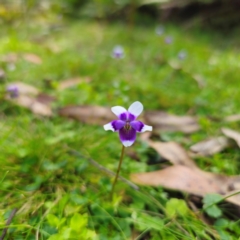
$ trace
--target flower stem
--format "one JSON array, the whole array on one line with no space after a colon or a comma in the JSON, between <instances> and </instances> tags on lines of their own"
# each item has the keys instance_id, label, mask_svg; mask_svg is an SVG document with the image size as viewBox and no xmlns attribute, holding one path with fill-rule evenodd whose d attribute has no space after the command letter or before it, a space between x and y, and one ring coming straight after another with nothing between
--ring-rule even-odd
<instances>
[{"instance_id":1,"label":"flower stem","mask_svg":"<svg viewBox=\"0 0 240 240\"><path fill-rule=\"evenodd\" d=\"M118 178L121 167L121 166L123 159L125 147L126 146L122 145L122 149L119 163L116 175L112 186L111 195L110 194L111 198L112 199L113 199L113 195L115 186Z\"/></svg>"}]
</instances>

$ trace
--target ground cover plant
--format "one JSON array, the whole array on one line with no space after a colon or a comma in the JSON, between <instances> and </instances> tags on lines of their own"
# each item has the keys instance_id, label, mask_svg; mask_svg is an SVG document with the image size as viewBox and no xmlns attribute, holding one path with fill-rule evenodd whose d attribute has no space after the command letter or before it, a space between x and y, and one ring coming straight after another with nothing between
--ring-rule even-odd
<instances>
[{"instance_id":1,"label":"ground cover plant","mask_svg":"<svg viewBox=\"0 0 240 240\"><path fill-rule=\"evenodd\" d=\"M129 181L132 174L152 172L162 169L168 169L170 164L175 164L169 154L154 146L151 141L181 144L183 151L190 151L195 144L206 139L227 136L226 144L218 150L196 155L197 150L191 151L191 162L203 171L230 176L238 175L240 150L234 141L229 141L229 135L233 138L229 129L235 130L235 137L239 129L239 115L240 111L238 71L240 59L238 35L232 34L228 36L197 29L186 30L182 26L167 24L159 27L159 23L150 23L146 26L141 25L129 26L122 23L110 23L80 20L61 19L50 12L44 16L16 21L8 25L3 25L0 31L1 105L1 128L0 227L6 239L115 239L238 239L240 234L239 221L239 204L222 200L221 193L199 196L197 192L193 193L160 185L152 186L139 185ZM153 126L152 136L137 137L136 141L126 152L113 198L110 198L113 179L117 168L122 146L116 135L104 131L103 125L114 118L109 109L113 106L128 106L135 101L140 101L144 106L145 117ZM188 116L187 120L179 125L180 119L169 127L169 116ZM163 111L157 118L157 124L152 117L156 112ZM6 232L6 221L11 220ZM159 125L160 119L168 119ZM189 129L190 121L194 128Z\"/></svg>"}]
</instances>

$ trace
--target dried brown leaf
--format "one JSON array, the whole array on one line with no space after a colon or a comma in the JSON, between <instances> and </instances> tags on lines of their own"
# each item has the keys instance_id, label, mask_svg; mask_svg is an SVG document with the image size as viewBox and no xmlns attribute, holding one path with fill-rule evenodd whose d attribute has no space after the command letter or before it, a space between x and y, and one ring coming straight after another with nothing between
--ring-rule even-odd
<instances>
[{"instance_id":1,"label":"dried brown leaf","mask_svg":"<svg viewBox=\"0 0 240 240\"><path fill-rule=\"evenodd\" d=\"M142 185L155 186L161 186L166 188L185 192L203 197L207 194L212 193L217 193L223 196L228 196L233 190L238 191L240 188L236 189L235 190L234 183L238 188L240 183L240 176L226 177L228 176L213 173L205 172L197 168L190 168L185 166L179 165L174 165L162 170L152 172L131 174L131 180L135 183ZM235 204L240 205L240 194L239 194L226 199L226 200Z\"/></svg>"},{"instance_id":2,"label":"dried brown leaf","mask_svg":"<svg viewBox=\"0 0 240 240\"><path fill-rule=\"evenodd\" d=\"M40 91L36 88L33 86L20 82L15 82L10 84L7 88L11 85L17 88L18 96L14 97L11 96L11 93L7 93L5 99L19 106L26 108L30 110L35 114L37 115L48 116L52 116L52 110L50 104L55 98L45 94L39 93Z\"/></svg>"},{"instance_id":3,"label":"dried brown leaf","mask_svg":"<svg viewBox=\"0 0 240 240\"><path fill-rule=\"evenodd\" d=\"M218 137L209 139L199 142L195 144L190 147L190 150L198 155L205 156L209 156L222 151L223 150L230 145L228 138L221 136L222 137Z\"/></svg>"},{"instance_id":4,"label":"dried brown leaf","mask_svg":"<svg viewBox=\"0 0 240 240\"><path fill-rule=\"evenodd\" d=\"M31 111L35 114L43 116L47 116L49 117L53 115L53 113L51 107L40 102L36 101L34 101L30 108Z\"/></svg>"},{"instance_id":5,"label":"dried brown leaf","mask_svg":"<svg viewBox=\"0 0 240 240\"><path fill-rule=\"evenodd\" d=\"M26 95L20 95L16 98L12 98L9 96L6 97L7 100L17 105L28 109L32 111L34 114L44 116L52 116L52 111L51 107L38 101L34 97Z\"/></svg>"},{"instance_id":6,"label":"dried brown leaf","mask_svg":"<svg viewBox=\"0 0 240 240\"><path fill-rule=\"evenodd\" d=\"M234 130L226 128L222 128L221 130L225 136L226 136L231 139L235 140L238 146L240 147L240 133Z\"/></svg>"},{"instance_id":7,"label":"dried brown leaf","mask_svg":"<svg viewBox=\"0 0 240 240\"><path fill-rule=\"evenodd\" d=\"M35 87L31 85L25 83L19 82L12 82L12 83L7 86L7 87L11 85L11 86L15 86L18 90L18 93L21 94L26 95L30 95L35 96L39 94L39 90Z\"/></svg>"},{"instance_id":8,"label":"dried brown leaf","mask_svg":"<svg viewBox=\"0 0 240 240\"><path fill-rule=\"evenodd\" d=\"M113 116L114 116L111 112L109 108L105 107L95 106L68 106L59 110L59 114L62 116L63 116L75 119L82 122L90 124L95 124L102 125L107 123L113 120Z\"/></svg>"},{"instance_id":9,"label":"dried brown leaf","mask_svg":"<svg viewBox=\"0 0 240 240\"><path fill-rule=\"evenodd\" d=\"M240 114L234 114L236 115L231 115L224 118L224 121L229 122L235 122L240 121Z\"/></svg>"},{"instance_id":10,"label":"dried brown leaf","mask_svg":"<svg viewBox=\"0 0 240 240\"><path fill-rule=\"evenodd\" d=\"M196 118L191 116L178 116L169 114L165 112L159 111L148 111L144 114L147 123L152 126L154 130L165 131L171 131L169 132L179 131L185 133L191 133L199 130L200 128Z\"/></svg>"},{"instance_id":11,"label":"dried brown leaf","mask_svg":"<svg viewBox=\"0 0 240 240\"><path fill-rule=\"evenodd\" d=\"M49 105L56 100L56 98L52 96L42 93L41 93L36 96L36 100L41 103L47 105Z\"/></svg>"},{"instance_id":12,"label":"dried brown leaf","mask_svg":"<svg viewBox=\"0 0 240 240\"><path fill-rule=\"evenodd\" d=\"M42 63L42 59L37 55L32 53L27 53L23 55L24 60L28 61L29 62L34 64L38 64L38 65Z\"/></svg>"},{"instance_id":13,"label":"dried brown leaf","mask_svg":"<svg viewBox=\"0 0 240 240\"><path fill-rule=\"evenodd\" d=\"M90 82L90 78L87 77L83 78L79 77L75 77L77 78L73 78L65 80L59 83L58 88L58 90L64 90L64 89L72 87L84 82L86 83Z\"/></svg>"},{"instance_id":14,"label":"dried brown leaf","mask_svg":"<svg viewBox=\"0 0 240 240\"><path fill-rule=\"evenodd\" d=\"M16 63L18 59L18 55L14 53L9 53L9 54L2 56L1 55L1 59L3 62L10 63Z\"/></svg>"},{"instance_id":15,"label":"dried brown leaf","mask_svg":"<svg viewBox=\"0 0 240 240\"><path fill-rule=\"evenodd\" d=\"M215 182L209 181L204 172L196 168L195 169L191 169L185 166L179 165L174 165L158 171L143 173L131 174L131 180L137 184L153 186L162 186L166 188L178 190L198 195L203 196L208 193L222 193L221 186Z\"/></svg>"},{"instance_id":16,"label":"dried brown leaf","mask_svg":"<svg viewBox=\"0 0 240 240\"><path fill-rule=\"evenodd\" d=\"M235 190L231 191L224 195L224 196L226 199L226 201L228 201L236 205L240 206L240 196L239 191L240 193L240 188L237 190ZM234 196L229 196L232 195Z\"/></svg>"},{"instance_id":17,"label":"dried brown leaf","mask_svg":"<svg viewBox=\"0 0 240 240\"><path fill-rule=\"evenodd\" d=\"M146 142L148 143L150 147L154 148L162 157L170 161L172 164L177 165L181 165L186 166L190 168L197 168L196 164L195 163L188 155L184 148L180 147L182 146L175 142L156 142L149 140Z\"/></svg>"}]
</instances>

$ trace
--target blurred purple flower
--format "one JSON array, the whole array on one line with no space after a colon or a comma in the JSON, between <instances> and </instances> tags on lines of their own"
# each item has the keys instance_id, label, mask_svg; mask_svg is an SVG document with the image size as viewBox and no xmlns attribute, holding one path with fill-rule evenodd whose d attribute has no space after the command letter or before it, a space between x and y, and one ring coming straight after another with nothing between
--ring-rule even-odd
<instances>
[{"instance_id":1,"label":"blurred purple flower","mask_svg":"<svg viewBox=\"0 0 240 240\"><path fill-rule=\"evenodd\" d=\"M167 44L171 44L173 41L172 37L169 36L165 38L165 43Z\"/></svg>"},{"instance_id":2,"label":"blurred purple flower","mask_svg":"<svg viewBox=\"0 0 240 240\"><path fill-rule=\"evenodd\" d=\"M112 112L118 117L118 120L111 121L110 123L106 124L103 126L106 131L108 130L112 130L114 132L119 132L119 136L120 140L125 147L129 147L130 146L135 142L136 138L136 133L139 132L152 131L152 126L149 126L140 121L136 120L138 116L142 113L143 109L143 105L138 101L132 103L128 109L128 110L120 106L116 106L111 108Z\"/></svg>"},{"instance_id":3,"label":"blurred purple flower","mask_svg":"<svg viewBox=\"0 0 240 240\"><path fill-rule=\"evenodd\" d=\"M160 36L161 35L164 33L164 28L161 24L160 26L157 26L155 30L156 34Z\"/></svg>"},{"instance_id":4,"label":"blurred purple flower","mask_svg":"<svg viewBox=\"0 0 240 240\"><path fill-rule=\"evenodd\" d=\"M7 89L6 89L8 93L9 93L11 98L17 98L19 95L19 90L17 86L15 85L11 85L7 86Z\"/></svg>"},{"instance_id":5,"label":"blurred purple flower","mask_svg":"<svg viewBox=\"0 0 240 240\"><path fill-rule=\"evenodd\" d=\"M124 56L124 50L120 45L116 45L118 46L115 46L112 52L112 57L118 59L125 57Z\"/></svg>"},{"instance_id":6,"label":"blurred purple flower","mask_svg":"<svg viewBox=\"0 0 240 240\"><path fill-rule=\"evenodd\" d=\"M178 54L178 58L181 60L184 60L187 56L187 52L185 50L181 50Z\"/></svg>"}]
</instances>

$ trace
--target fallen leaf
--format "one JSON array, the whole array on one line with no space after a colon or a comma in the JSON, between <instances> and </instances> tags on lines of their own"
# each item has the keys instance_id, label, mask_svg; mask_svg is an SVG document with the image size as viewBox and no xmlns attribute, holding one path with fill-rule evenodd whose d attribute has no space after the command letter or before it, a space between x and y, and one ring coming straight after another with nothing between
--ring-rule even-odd
<instances>
[{"instance_id":1,"label":"fallen leaf","mask_svg":"<svg viewBox=\"0 0 240 240\"><path fill-rule=\"evenodd\" d=\"M30 95L34 96L38 95L40 91L35 87L31 85L25 83L19 82L13 82L6 87L8 88L10 86L14 86L18 89L18 93L21 94L26 95Z\"/></svg>"},{"instance_id":2,"label":"fallen leaf","mask_svg":"<svg viewBox=\"0 0 240 240\"><path fill-rule=\"evenodd\" d=\"M175 165L166 168L162 170L152 172L132 174L130 177L133 182L141 185L154 186L161 186L169 189L181 191L196 195L203 197L207 194L212 193L218 193L224 197L229 195L232 191L236 191L240 190L239 186L240 182L240 176L228 177L224 175L207 172L205 172L197 168L190 168L186 166L179 165ZM225 200L231 202L240 206L240 194L236 195L228 198ZM234 186L239 187L236 190Z\"/></svg>"},{"instance_id":3,"label":"fallen leaf","mask_svg":"<svg viewBox=\"0 0 240 240\"><path fill-rule=\"evenodd\" d=\"M52 111L51 107L38 101L36 99L31 96L25 95L20 95L16 98L12 98L8 96L5 98L9 101L19 106L29 109L35 114L43 116L52 116Z\"/></svg>"},{"instance_id":4,"label":"fallen leaf","mask_svg":"<svg viewBox=\"0 0 240 240\"><path fill-rule=\"evenodd\" d=\"M73 78L65 80L60 82L58 86L58 90L64 90L64 89L72 87L84 82L87 83L88 83L90 82L90 78L86 77L85 78L75 77L77 78Z\"/></svg>"},{"instance_id":5,"label":"fallen leaf","mask_svg":"<svg viewBox=\"0 0 240 240\"><path fill-rule=\"evenodd\" d=\"M9 54L2 56L1 57L1 61L8 63L16 63L18 59L18 55L14 53L9 53Z\"/></svg>"},{"instance_id":6,"label":"fallen leaf","mask_svg":"<svg viewBox=\"0 0 240 240\"><path fill-rule=\"evenodd\" d=\"M222 151L223 150L227 147L228 147L230 143L228 139L228 138L221 136L219 137L213 138L202 141L195 144L190 147L190 150L198 155L205 156L209 156Z\"/></svg>"},{"instance_id":7,"label":"fallen leaf","mask_svg":"<svg viewBox=\"0 0 240 240\"><path fill-rule=\"evenodd\" d=\"M240 147L240 133L231 129L226 128L222 128L221 130L225 136L226 136L231 139L235 140L238 146Z\"/></svg>"},{"instance_id":8,"label":"fallen leaf","mask_svg":"<svg viewBox=\"0 0 240 240\"><path fill-rule=\"evenodd\" d=\"M47 105L37 101L34 101L30 107L29 105L29 109L35 114L43 116L47 116L49 117L53 115L53 113L51 107Z\"/></svg>"},{"instance_id":9,"label":"fallen leaf","mask_svg":"<svg viewBox=\"0 0 240 240\"><path fill-rule=\"evenodd\" d=\"M175 131L179 131L185 133L191 133L199 130L200 128L196 118L191 116L178 116L169 114L165 112L159 111L146 111L145 116L144 114L147 123L152 126L154 130L163 131L168 131L172 132Z\"/></svg>"},{"instance_id":10,"label":"fallen leaf","mask_svg":"<svg viewBox=\"0 0 240 240\"><path fill-rule=\"evenodd\" d=\"M231 115L224 118L224 121L229 122L235 122L240 121L240 114L234 114L236 115Z\"/></svg>"},{"instance_id":11,"label":"fallen leaf","mask_svg":"<svg viewBox=\"0 0 240 240\"><path fill-rule=\"evenodd\" d=\"M23 55L24 60L25 60L29 62L34 64L38 64L38 65L42 63L42 59L38 56L35 54L29 53L27 53Z\"/></svg>"},{"instance_id":12,"label":"fallen leaf","mask_svg":"<svg viewBox=\"0 0 240 240\"><path fill-rule=\"evenodd\" d=\"M11 87L13 87L17 89L17 96L13 97L12 98L11 92L7 92L5 99L19 106L29 109L35 114L43 116L52 116L52 112L51 105L50 107L51 102L55 100L55 98L46 94L41 93L38 89L31 85L20 82L14 82L12 83L5 88L8 89Z\"/></svg>"},{"instance_id":13,"label":"fallen leaf","mask_svg":"<svg viewBox=\"0 0 240 240\"><path fill-rule=\"evenodd\" d=\"M180 165L187 166L190 168L197 168L196 164L195 163L188 155L184 148L181 147L178 143L174 142L156 142L149 140L146 142L148 143L150 147L154 148L164 159L169 160L172 164L176 165Z\"/></svg>"},{"instance_id":14,"label":"fallen leaf","mask_svg":"<svg viewBox=\"0 0 240 240\"><path fill-rule=\"evenodd\" d=\"M59 113L62 117L63 116L75 119L82 122L90 124L97 124L102 125L112 121L114 116L110 110L110 108L97 106L68 106L59 110Z\"/></svg>"},{"instance_id":15,"label":"fallen leaf","mask_svg":"<svg viewBox=\"0 0 240 240\"><path fill-rule=\"evenodd\" d=\"M221 189L219 185L213 182L209 182L204 173L198 169L191 169L188 167L180 165L174 165L158 171L143 173L131 174L131 180L138 184L154 186L162 186L168 188L182 191L202 196L206 195L204 194L215 192L220 193Z\"/></svg>"},{"instance_id":16,"label":"fallen leaf","mask_svg":"<svg viewBox=\"0 0 240 240\"><path fill-rule=\"evenodd\" d=\"M56 100L56 98L52 96L42 93L39 93L36 97L36 99L37 101L46 105L49 105Z\"/></svg>"},{"instance_id":17,"label":"fallen leaf","mask_svg":"<svg viewBox=\"0 0 240 240\"><path fill-rule=\"evenodd\" d=\"M140 135L140 139L145 142L149 142L148 141L150 138L152 134L150 131L145 131L147 132L144 132Z\"/></svg>"},{"instance_id":18,"label":"fallen leaf","mask_svg":"<svg viewBox=\"0 0 240 240\"><path fill-rule=\"evenodd\" d=\"M240 187L238 190L234 190L229 192L222 197L225 197L226 201L228 201L236 205L240 206L240 193L239 195ZM232 195L234 196L231 196Z\"/></svg>"}]
</instances>

